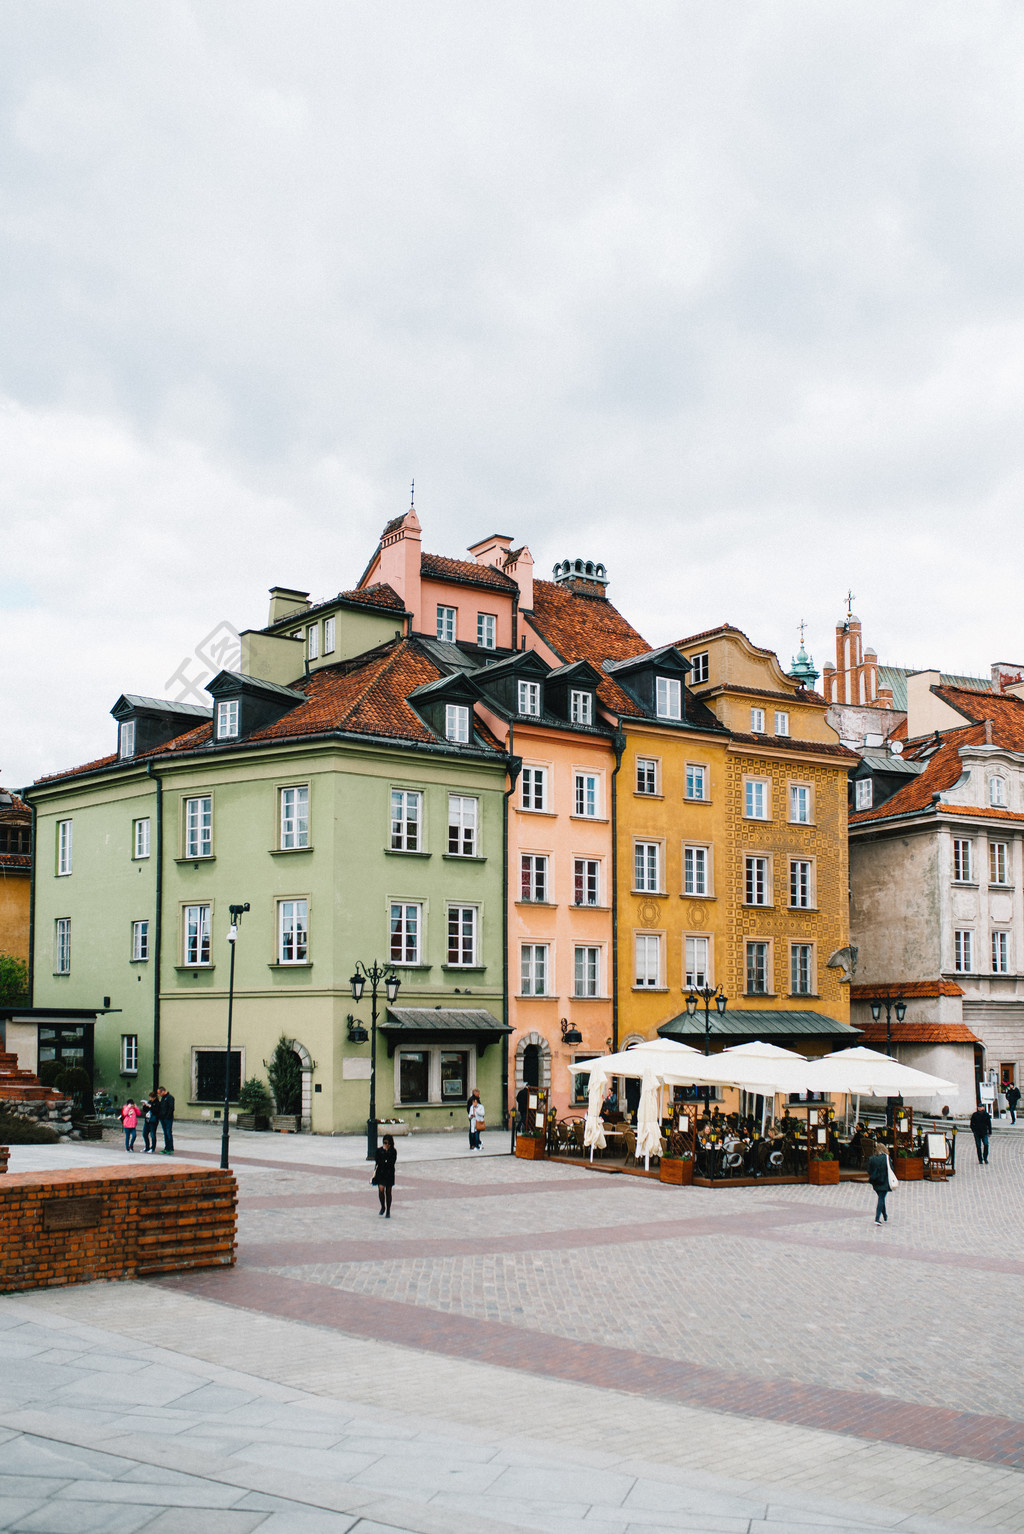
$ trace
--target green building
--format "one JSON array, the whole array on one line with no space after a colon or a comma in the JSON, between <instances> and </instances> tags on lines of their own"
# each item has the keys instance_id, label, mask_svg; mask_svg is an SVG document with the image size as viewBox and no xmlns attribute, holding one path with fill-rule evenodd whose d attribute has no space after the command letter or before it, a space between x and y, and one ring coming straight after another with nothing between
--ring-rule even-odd
<instances>
[{"instance_id":1,"label":"green building","mask_svg":"<svg viewBox=\"0 0 1024 1534\"><path fill-rule=\"evenodd\" d=\"M229 905L250 905L237 931L230 1089L261 1076L280 1036L289 1040L302 1065L302 1127L326 1134L363 1129L369 1108L370 1045L350 1040L353 1022L371 1030L369 991L357 1007L349 982L358 962L392 964L402 986L393 1007L380 994L376 1070L377 1117L403 1119L413 1128L465 1127L465 1098L477 1086L496 1121L508 1074L504 923L506 754L475 714L473 695L456 696L389 587L377 586L310 607L303 594L274 588L268 629L243 634L241 671L223 671L208 684L213 709L125 695L114 705L118 750L102 760L39 782L27 793L36 813L32 998L36 1010L112 1009L94 1025L94 1081L120 1100L146 1092L157 1079L175 1095L178 1118L217 1117L223 1104L229 963ZM27 1022L9 1041L32 1066Z\"/></svg>"}]
</instances>

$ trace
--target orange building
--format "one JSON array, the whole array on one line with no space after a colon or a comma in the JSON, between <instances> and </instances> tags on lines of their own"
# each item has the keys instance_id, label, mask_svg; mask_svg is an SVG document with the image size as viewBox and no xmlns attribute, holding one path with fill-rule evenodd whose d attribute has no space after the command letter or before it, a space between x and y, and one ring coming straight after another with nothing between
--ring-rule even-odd
<instances>
[{"instance_id":1,"label":"orange building","mask_svg":"<svg viewBox=\"0 0 1024 1534\"><path fill-rule=\"evenodd\" d=\"M31 869L31 810L18 796L0 787L0 951L29 962Z\"/></svg>"}]
</instances>

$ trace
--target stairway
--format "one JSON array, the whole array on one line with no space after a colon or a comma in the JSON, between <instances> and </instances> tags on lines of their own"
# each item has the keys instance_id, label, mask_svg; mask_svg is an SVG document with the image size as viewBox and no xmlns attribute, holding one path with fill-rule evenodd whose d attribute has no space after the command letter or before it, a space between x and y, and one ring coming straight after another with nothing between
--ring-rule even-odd
<instances>
[{"instance_id":1,"label":"stairway","mask_svg":"<svg viewBox=\"0 0 1024 1534\"><path fill-rule=\"evenodd\" d=\"M49 1102L56 1103L62 1100L62 1096L55 1088L44 1086L32 1072L18 1068L17 1054L9 1052L0 1052L0 1101L39 1102Z\"/></svg>"}]
</instances>

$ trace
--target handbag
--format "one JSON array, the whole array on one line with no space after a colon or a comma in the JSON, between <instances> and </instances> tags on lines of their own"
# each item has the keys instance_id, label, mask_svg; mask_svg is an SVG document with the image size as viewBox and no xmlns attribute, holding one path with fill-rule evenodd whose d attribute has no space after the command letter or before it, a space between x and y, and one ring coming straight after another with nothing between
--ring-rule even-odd
<instances>
[{"instance_id":1,"label":"handbag","mask_svg":"<svg viewBox=\"0 0 1024 1534\"><path fill-rule=\"evenodd\" d=\"M376 1172L370 1180L370 1186L378 1186L378 1178Z\"/></svg>"},{"instance_id":2,"label":"handbag","mask_svg":"<svg viewBox=\"0 0 1024 1534\"><path fill-rule=\"evenodd\" d=\"M475 1128L478 1133L486 1129L486 1124L485 1120L481 1118L476 1121Z\"/></svg>"},{"instance_id":3,"label":"handbag","mask_svg":"<svg viewBox=\"0 0 1024 1534\"><path fill-rule=\"evenodd\" d=\"M891 1162L887 1156L888 1180L889 1190L891 1191L898 1187L899 1182Z\"/></svg>"}]
</instances>

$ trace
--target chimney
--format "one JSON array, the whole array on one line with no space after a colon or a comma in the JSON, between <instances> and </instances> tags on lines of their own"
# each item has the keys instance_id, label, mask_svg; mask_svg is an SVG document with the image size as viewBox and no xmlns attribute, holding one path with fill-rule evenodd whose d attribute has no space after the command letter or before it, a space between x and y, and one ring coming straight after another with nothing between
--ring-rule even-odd
<instances>
[{"instance_id":1,"label":"chimney","mask_svg":"<svg viewBox=\"0 0 1024 1534\"><path fill-rule=\"evenodd\" d=\"M297 615L310 607L309 592L276 586L270 589L270 603L268 625L272 625L291 615Z\"/></svg>"},{"instance_id":2,"label":"chimney","mask_svg":"<svg viewBox=\"0 0 1024 1534\"><path fill-rule=\"evenodd\" d=\"M528 547L524 545L517 550L512 550L504 566L504 572L517 582L519 589L519 607L527 611L532 611L534 602L533 587L533 571L534 563L532 555Z\"/></svg>"},{"instance_id":3,"label":"chimney","mask_svg":"<svg viewBox=\"0 0 1024 1534\"><path fill-rule=\"evenodd\" d=\"M468 548L477 563L503 569L511 548L512 538L507 535L493 534Z\"/></svg>"},{"instance_id":4,"label":"chimney","mask_svg":"<svg viewBox=\"0 0 1024 1534\"><path fill-rule=\"evenodd\" d=\"M391 586L402 599L406 607L413 615L413 628L418 630L422 626L421 603L421 524L413 507L404 516L393 520L387 524L381 536L379 558L376 579Z\"/></svg>"},{"instance_id":5,"label":"chimney","mask_svg":"<svg viewBox=\"0 0 1024 1534\"><path fill-rule=\"evenodd\" d=\"M556 584L565 586L579 594L604 596L609 577L603 563L578 558L572 561L566 559L553 567L553 578Z\"/></svg>"}]
</instances>

